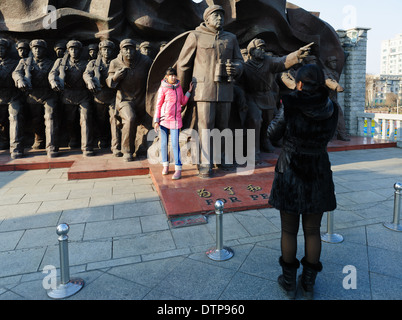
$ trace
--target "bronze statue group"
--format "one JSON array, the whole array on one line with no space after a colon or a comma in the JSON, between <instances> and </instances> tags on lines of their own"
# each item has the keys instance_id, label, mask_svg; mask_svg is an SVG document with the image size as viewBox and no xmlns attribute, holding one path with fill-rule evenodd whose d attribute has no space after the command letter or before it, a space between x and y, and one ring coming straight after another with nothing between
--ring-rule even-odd
<instances>
[{"instance_id":1,"label":"bronze statue group","mask_svg":"<svg viewBox=\"0 0 402 320\"><path fill-rule=\"evenodd\" d=\"M11 159L21 158L24 154L24 124L29 120L24 117L27 110L34 137L33 149L46 149L48 157L52 158L58 156L60 146L61 122L68 133L68 147L81 149L85 157L93 156L95 143L100 148L110 147L114 155L129 161L133 160L133 156L138 118L144 112L145 94L147 75L152 62L150 58L138 52L134 41L129 39L121 42L119 55L114 58L115 43L105 39L95 46L88 46L89 63L83 53L83 44L76 40L68 41L64 46L58 42L54 47L57 59L55 62L48 57L48 46L46 40L34 39L28 43L20 42L16 46L21 58L18 62L9 55L12 44L9 40L2 38L0 42L0 110L1 114L0 149L10 148Z\"/></svg>"},{"instance_id":2,"label":"bronze statue group","mask_svg":"<svg viewBox=\"0 0 402 320\"><path fill-rule=\"evenodd\" d=\"M118 49L114 41L104 40L97 44L90 44L84 54L84 46L80 41L72 40L65 44L58 42L53 46L57 58L55 62L49 58L48 45L45 40L37 39L28 42L20 41L15 45L21 60L14 59L9 53L13 42L2 37L0 44L0 149L10 149L11 159L24 157L24 124L31 128L34 135L33 149L46 149L48 157L55 157L59 154L60 137L67 134L69 148L81 148L83 156L93 156L95 147L110 148L114 155L128 161L133 161L137 128L145 114L145 99L148 73L153 60L148 57L151 45L147 40L138 46L130 39L123 40ZM258 162L261 148L267 152L272 152L273 148L265 133L280 105L278 81L294 90L294 67L301 64L311 48L305 47L284 57L275 57L264 51L265 43L260 39L254 39L247 46L244 61L234 34L221 30L215 38L216 30L222 27L214 16L217 12L213 6L205 10L203 23L188 35L177 61L178 78L182 84L188 84L190 79L195 79L195 91L192 98L197 106L197 125L200 136L203 129L227 129L231 107L240 101L234 98L239 91L244 100L241 117L244 128L256 130L255 153ZM328 83L333 95L342 90L338 83L335 68L325 68L328 72ZM200 164L200 176L210 176L212 166ZM339 130L338 139L347 139L343 121L343 131ZM220 67L223 74L218 80L216 72ZM222 167L228 166L222 154ZM336 63L333 58L328 65Z\"/></svg>"}]
</instances>

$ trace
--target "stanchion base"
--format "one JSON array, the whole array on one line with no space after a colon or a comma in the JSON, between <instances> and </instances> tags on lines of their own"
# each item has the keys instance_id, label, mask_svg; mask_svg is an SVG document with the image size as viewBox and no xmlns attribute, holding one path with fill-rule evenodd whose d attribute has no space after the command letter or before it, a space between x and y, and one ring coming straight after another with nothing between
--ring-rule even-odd
<instances>
[{"instance_id":1,"label":"stanchion base","mask_svg":"<svg viewBox=\"0 0 402 320\"><path fill-rule=\"evenodd\" d=\"M339 243L343 242L344 239L342 235L336 234L332 234L326 233L321 235L321 239L323 242L332 243Z\"/></svg>"},{"instance_id":2,"label":"stanchion base","mask_svg":"<svg viewBox=\"0 0 402 320\"><path fill-rule=\"evenodd\" d=\"M392 222L390 223L383 223L384 226L389 229L394 231L401 232L402 232L402 225L396 224Z\"/></svg>"},{"instance_id":3,"label":"stanchion base","mask_svg":"<svg viewBox=\"0 0 402 320\"><path fill-rule=\"evenodd\" d=\"M219 250L215 248L213 248L206 252L206 254L211 260L218 261L225 261L230 259L233 257L234 253L232 249L227 247L225 247L221 250Z\"/></svg>"},{"instance_id":4,"label":"stanchion base","mask_svg":"<svg viewBox=\"0 0 402 320\"><path fill-rule=\"evenodd\" d=\"M81 290L84 286L84 280L77 278L75 278L70 280L67 284L60 284L54 289L48 290L47 293L48 296L53 299L63 299L71 296L75 294Z\"/></svg>"}]
</instances>

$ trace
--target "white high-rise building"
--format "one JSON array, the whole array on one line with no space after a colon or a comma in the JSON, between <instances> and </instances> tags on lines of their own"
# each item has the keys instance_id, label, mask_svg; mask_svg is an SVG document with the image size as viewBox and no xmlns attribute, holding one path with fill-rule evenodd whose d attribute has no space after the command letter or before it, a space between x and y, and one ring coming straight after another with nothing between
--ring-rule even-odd
<instances>
[{"instance_id":1,"label":"white high-rise building","mask_svg":"<svg viewBox=\"0 0 402 320\"><path fill-rule=\"evenodd\" d=\"M398 75L402 75L402 33L393 38L393 39L382 41L381 52L381 64L380 71L381 75L391 75L395 76Z\"/></svg>"}]
</instances>

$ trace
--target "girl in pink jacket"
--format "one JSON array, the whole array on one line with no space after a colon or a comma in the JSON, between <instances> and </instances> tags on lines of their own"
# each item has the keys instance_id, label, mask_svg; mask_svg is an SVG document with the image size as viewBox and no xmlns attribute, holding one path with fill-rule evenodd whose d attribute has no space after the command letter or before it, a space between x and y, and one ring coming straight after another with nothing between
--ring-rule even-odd
<instances>
[{"instance_id":1,"label":"girl in pink jacket","mask_svg":"<svg viewBox=\"0 0 402 320\"><path fill-rule=\"evenodd\" d=\"M175 69L170 67L166 72L165 76L158 91L157 103L156 105L154 119L153 119L155 131L158 132L161 128L161 152L163 168L162 174L167 175L169 171L169 163L167 145L168 147L168 136L170 130L171 141L175 162L175 172L171 179L175 180L180 179L181 175L182 165L180 157L179 137L180 129L182 128L181 107L187 104L193 88L193 84L190 82L189 91L184 95L180 82L177 78L177 74Z\"/></svg>"}]
</instances>

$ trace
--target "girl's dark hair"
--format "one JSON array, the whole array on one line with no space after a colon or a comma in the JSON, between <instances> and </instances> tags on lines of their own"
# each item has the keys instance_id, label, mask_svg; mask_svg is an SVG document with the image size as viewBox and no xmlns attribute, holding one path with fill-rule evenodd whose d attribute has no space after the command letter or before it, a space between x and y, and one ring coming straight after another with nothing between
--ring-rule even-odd
<instances>
[{"instance_id":1,"label":"girl's dark hair","mask_svg":"<svg viewBox=\"0 0 402 320\"><path fill-rule=\"evenodd\" d=\"M321 68L316 65L310 64L306 65L305 65L299 69L296 75L296 83L297 83L301 81L303 84L303 89L301 90L308 92L314 92L321 87L325 87L325 77L323 72Z\"/></svg>"},{"instance_id":2,"label":"girl's dark hair","mask_svg":"<svg viewBox=\"0 0 402 320\"><path fill-rule=\"evenodd\" d=\"M166 72L166 75L175 75L177 76L176 68L175 70L173 67L169 67Z\"/></svg>"}]
</instances>

